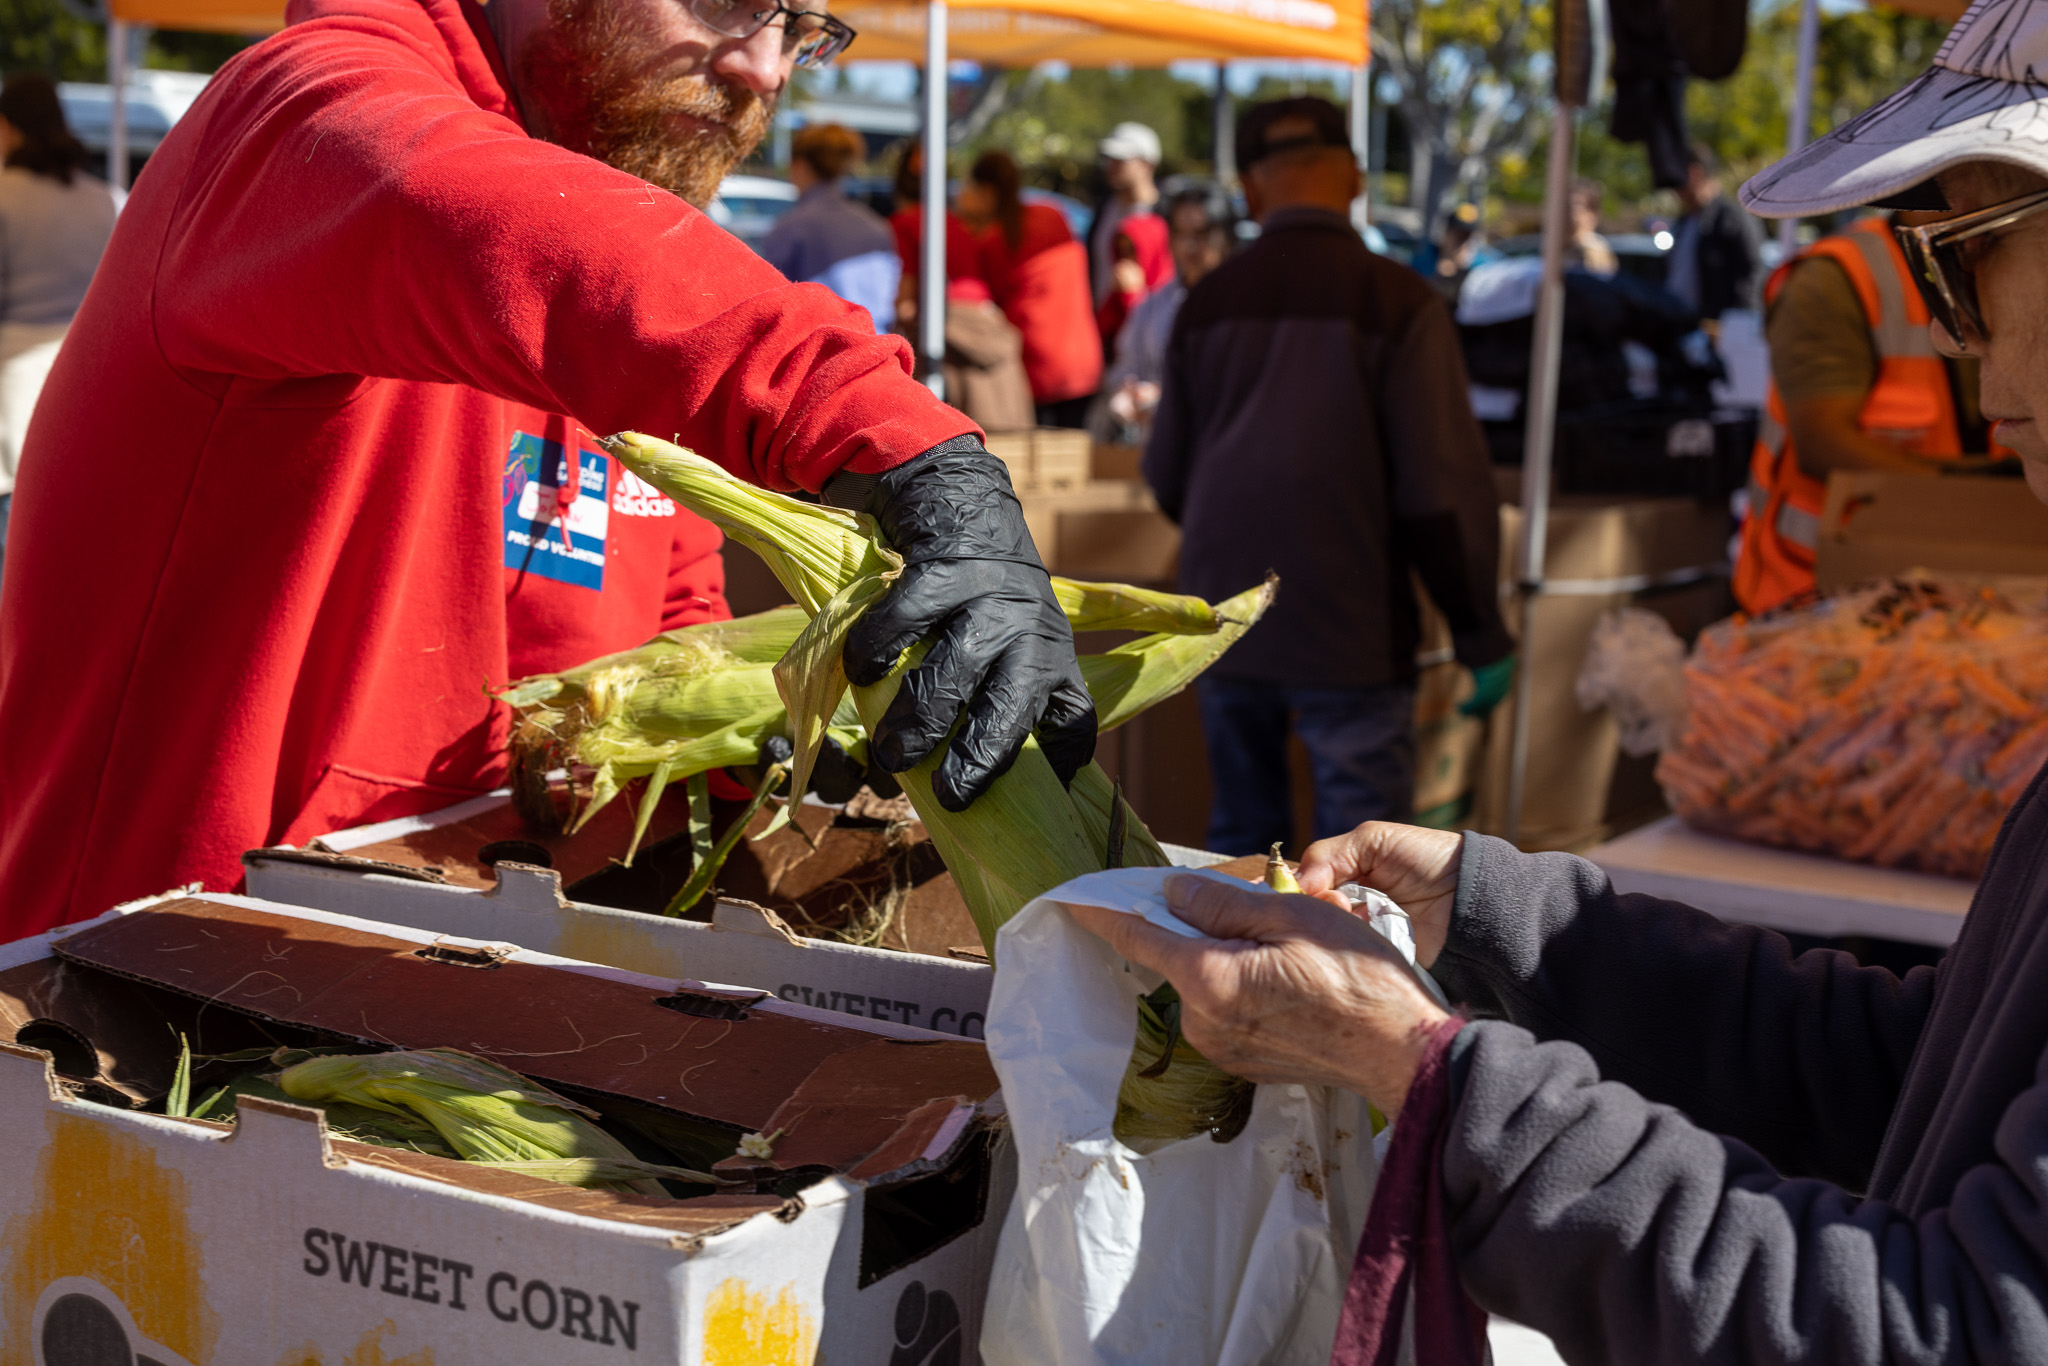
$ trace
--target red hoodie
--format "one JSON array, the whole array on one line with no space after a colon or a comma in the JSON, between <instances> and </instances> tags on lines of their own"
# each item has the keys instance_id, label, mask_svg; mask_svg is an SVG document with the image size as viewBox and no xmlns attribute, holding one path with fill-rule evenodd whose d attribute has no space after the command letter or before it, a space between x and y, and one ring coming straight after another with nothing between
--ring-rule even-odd
<instances>
[{"instance_id":1,"label":"red hoodie","mask_svg":"<svg viewBox=\"0 0 2048 1366\"><path fill-rule=\"evenodd\" d=\"M498 783L506 711L487 695L514 674L637 642L688 592L684 550L662 508L611 462L559 450L568 434L635 428L673 436L764 486L815 489L840 468L882 470L974 426L909 378L910 351L819 285L790 285L749 250L671 194L523 133L477 11L462 0L294 0L289 29L232 60L149 161L45 389L25 446L0 605L0 936L22 936L188 880L230 888L245 848L438 807ZM569 516L534 527L550 499Z\"/></svg>"},{"instance_id":2,"label":"red hoodie","mask_svg":"<svg viewBox=\"0 0 2048 1366\"><path fill-rule=\"evenodd\" d=\"M1013 249L999 225L992 225L977 239L983 272L996 302L1022 336L1023 362L1036 403L1050 404L1094 393L1103 370L1103 351L1091 311L1085 247L1076 240L1059 210L1046 204L1024 204L1019 241Z\"/></svg>"}]
</instances>

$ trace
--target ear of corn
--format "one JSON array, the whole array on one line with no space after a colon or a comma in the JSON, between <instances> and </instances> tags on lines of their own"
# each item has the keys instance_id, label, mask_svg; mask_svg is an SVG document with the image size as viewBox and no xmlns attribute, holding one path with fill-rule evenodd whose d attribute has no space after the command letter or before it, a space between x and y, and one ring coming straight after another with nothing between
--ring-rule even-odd
<instances>
[{"instance_id":1,"label":"ear of corn","mask_svg":"<svg viewBox=\"0 0 2048 1366\"><path fill-rule=\"evenodd\" d=\"M484 1163L558 1162L567 1159L589 1159L616 1164L639 1164L631 1151L593 1123L594 1112L492 1062L451 1048L362 1055L337 1055L312 1058L283 1070L277 1083L290 1097L318 1104L344 1102L426 1122L461 1158ZM644 1175L628 1179L600 1176L572 1183L663 1194L655 1179Z\"/></svg>"},{"instance_id":2,"label":"ear of corn","mask_svg":"<svg viewBox=\"0 0 2048 1366\"><path fill-rule=\"evenodd\" d=\"M751 488L689 451L636 433L608 438L606 447L637 474L758 553L812 619L793 640L773 671L801 782L828 726L841 720L849 702L860 723L872 730L926 647L913 646L886 680L849 690L840 660L849 627L900 571L902 560L881 541L875 521ZM1116 795L1099 768L1089 764L1068 790L1034 740L1028 740L1010 768L965 812L949 812L934 799L930 780L945 752L944 746L898 778L944 858L991 952L999 926L1037 895L1104 866ZM1076 629L1141 629L1156 633L1087 664L1101 715L1112 726L1183 687L1257 620L1273 596L1271 582L1214 608L1185 596L1060 580L1053 587ZM1224 1075L1166 1032L1155 1013L1141 1010L1141 1052L1169 1053L1165 1074L1140 1080L1126 1104L1134 1136L1235 1132L1249 1104L1249 1084ZM697 772L703 749L676 763L680 745L704 746L708 737L681 738L703 723L670 712L662 721L678 738L658 741L647 726L628 736L615 728L592 744L577 736L573 757L598 769L591 805L608 800L630 776ZM573 688L611 687L595 673L567 688L530 680L513 691L568 723ZM1125 810L1124 863L1134 866L1167 862L1148 830ZM599 705L598 732L618 710ZM748 724L774 724L755 712Z\"/></svg>"},{"instance_id":3,"label":"ear of corn","mask_svg":"<svg viewBox=\"0 0 2048 1366\"><path fill-rule=\"evenodd\" d=\"M1162 632L1133 641L1099 655L1080 657L1083 676L1096 703L1100 730L1107 732L1168 697L1180 692L1258 621L1269 608L1277 592L1277 578L1269 577L1264 584L1207 608L1216 624L1209 634Z\"/></svg>"},{"instance_id":4,"label":"ear of corn","mask_svg":"<svg viewBox=\"0 0 2048 1366\"><path fill-rule=\"evenodd\" d=\"M1300 893L1302 889L1293 871L1282 854L1282 845L1276 841L1271 847L1265 872L1265 880L1268 886L1274 890L1286 893Z\"/></svg>"},{"instance_id":5,"label":"ear of corn","mask_svg":"<svg viewBox=\"0 0 2048 1366\"><path fill-rule=\"evenodd\" d=\"M1129 630L1200 635L1213 633L1220 627L1220 613L1199 597L1145 589L1125 584L1081 582L1053 576L1052 587L1073 630Z\"/></svg>"}]
</instances>

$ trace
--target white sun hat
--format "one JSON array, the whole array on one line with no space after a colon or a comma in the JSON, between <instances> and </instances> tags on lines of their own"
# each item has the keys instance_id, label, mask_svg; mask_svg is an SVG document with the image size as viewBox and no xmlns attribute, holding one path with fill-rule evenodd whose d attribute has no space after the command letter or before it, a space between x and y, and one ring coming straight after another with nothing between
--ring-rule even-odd
<instances>
[{"instance_id":1,"label":"white sun hat","mask_svg":"<svg viewBox=\"0 0 2048 1366\"><path fill-rule=\"evenodd\" d=\"M2048 0L1976 0L1952 29L1929 70L1894 95L1752 178L1740 190L1741 203L1753 213L1765 217L1811 217L1897 197L1951 166L1970 160L2004 161L2048 176ZM1938 197L1899 207L1940 207Z\"/></svg>"}]
</instances>

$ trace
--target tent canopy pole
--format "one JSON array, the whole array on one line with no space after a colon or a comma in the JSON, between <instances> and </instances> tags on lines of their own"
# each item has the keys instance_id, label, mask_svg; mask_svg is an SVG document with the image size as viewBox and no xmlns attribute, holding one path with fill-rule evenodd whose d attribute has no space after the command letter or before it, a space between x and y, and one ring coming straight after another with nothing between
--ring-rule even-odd
<instances>
[{"instance_id":1,"label":"tent canopy pole","mask_svg":"<svg viewBox=\"0 0 2048 1366\"><path fill-rule=\"evenodd\" d=\"M947 139L947 8L945 0L928 0L924 74L924 117L922 181L922 234L918 320L919 351L927 366L926 382L934 394L943 399L946 391L942 365L946 311Z\"/></svg>"},{"instance_id":2,"label":"tent canopy pole","mask_svg":"<svg viewBox=\"0 0 2048 1366\"><path fill-rule=\"evenodd\" d=\"M1803 0L1797 39L1796 69L1792 111L1788 127L1787 156L1799 150L1809 141L1819 24L1819 0ZM1780 243L1786 260L1796 251L1798 219L1788 218L1781 222L1778 229Z\"/></svg>"},{"instance_id":3,"label":"tent canopy pole","mask_svg":"<svg viewBox=\"0 0 2048 1366\"><path fill-rule=\"evenodd\" d=\"M107 63L111 100L107 170L108 182L120 191L129 188L129 154L127 132L127 97L130 26L126 20L109 18L107 30Z\"/></svg>"}]
</instances>

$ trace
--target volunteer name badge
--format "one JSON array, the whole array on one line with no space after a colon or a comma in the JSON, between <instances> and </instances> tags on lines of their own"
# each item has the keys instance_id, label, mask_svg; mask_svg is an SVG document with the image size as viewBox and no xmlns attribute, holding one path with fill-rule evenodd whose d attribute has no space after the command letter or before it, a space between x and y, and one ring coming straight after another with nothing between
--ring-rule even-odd
<instances>
[{"instance_id":1,"label":"volunteer name badge","mask_svg":"<svg viewBox=\"0 0 2048 1366\"><path fill-rule=\"evenodd\" d=\"M573 464L563 445L525 432L516 432L505 467L503 511L506 568L602 592L610 511L608 492L611 462L606 454L578 449Z\"/></svg>"}]
</instances>

